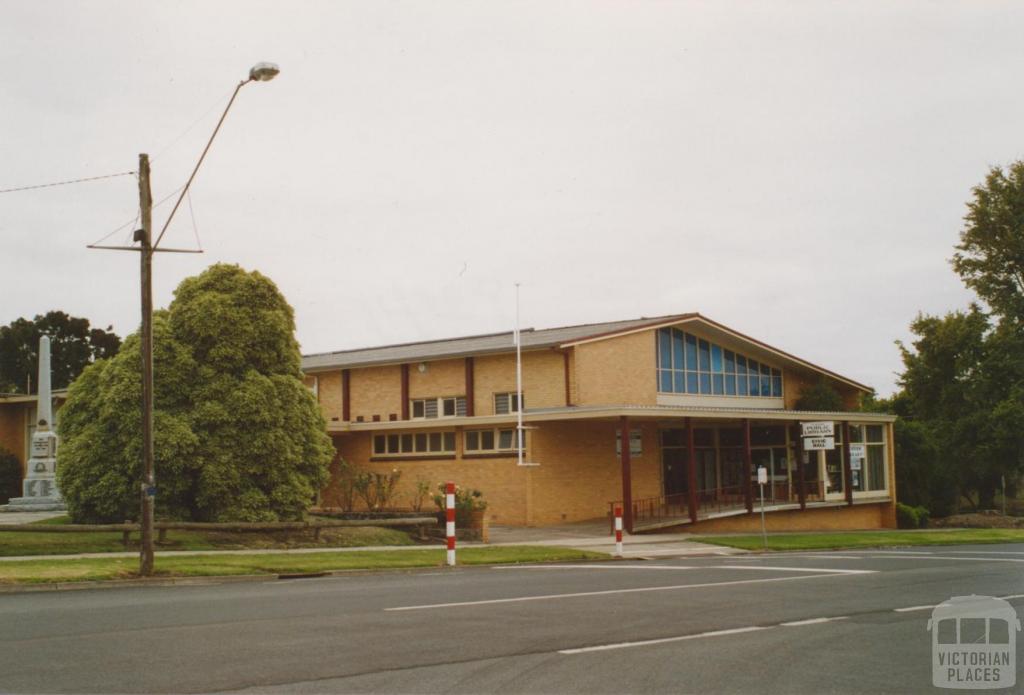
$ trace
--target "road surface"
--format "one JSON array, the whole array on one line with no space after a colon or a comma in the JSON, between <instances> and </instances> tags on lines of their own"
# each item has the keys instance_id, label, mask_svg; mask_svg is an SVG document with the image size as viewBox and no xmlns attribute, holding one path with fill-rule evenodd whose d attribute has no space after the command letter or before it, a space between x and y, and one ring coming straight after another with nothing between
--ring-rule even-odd
<instances>
[{"instance_id":1,"label":"road surface","mask_svg":"<svg viewBox=\"0 0 1024 695\"><path fill-rule=\"evenodd\" d=\"M1006 597L1019 610L1024 604L1024 545L983 545L703 558L662 556L620 562L464 569L193 586L128 588L0 595L0 691L23 693L165 692L640 693L700 692L799 693L931 692L931 641L926 628L930 607L955 595L979 594ZM1017 649L1018 674L1024 672L1023 638Z\"/></svg>"}]
</instances>

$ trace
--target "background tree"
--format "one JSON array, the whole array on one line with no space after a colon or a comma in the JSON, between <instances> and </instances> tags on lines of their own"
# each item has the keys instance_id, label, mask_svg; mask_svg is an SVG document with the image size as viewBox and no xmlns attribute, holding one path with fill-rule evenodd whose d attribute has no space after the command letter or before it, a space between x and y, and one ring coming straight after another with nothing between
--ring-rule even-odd
<instances>
[{"instance_id":1,"label":"background tree","mask_svg":"<svg viewBox=\"0 0 1024 695\"><path fill-rule=\"evenodd\" d=\"M973 200L968 203L968 213L965 218L966 224L960 235L961 241L952 260L954 268L966 285L975 291L991 308L994 314L1019 326L1024 320L1024 159L1011 164L1005 171L997 166L990 170L983 185L973 188Z\"/></svg>"},{"instance_id":2,"label":"background tree","mask_svg":"<svg viewBox=\"0 0 1024 695\"><path fill-rule=\"evenodd\" d=\"M118 352L122 340L109 327L105 330L90 327L90 322L84 318L70 316L62 311L51 311L32 320L20 318L0 328L0 391L26 393L27 386L31 381L31 392L36 393L39 339L44 334L51 337L52 388L65 388L80 374L85 367L97 359L111 357Z\"/></svg>"},{"instance_id":3,"label":"background tree","mask_svg":"<svg viewBox=\"0 0 1024 695\"><path fill-rule=\"evenodd\" d=\"M154 319L155 429L155 465L158 489L157 514L162 517L221 521L299 519L325 481L333 451L317 401L301 380L299 347L294 338L294 313L272 281L259 273L221 264L181 283L167 312L158 312ZM131 335L116 358L95 362L73 385L61 414L62 445L59 451L58 478L71 515L78 521L137 519L140 463L140 361L137 335Z\"/></svg>"},{"instance_id":4,"label":"background tree","mask_svg":"<svg viewBox=\"0 0 1024 695\"><path fill-rule=\"evenodd\" d=\"M803 389L794 407L798 410L828 412L838 412L844 409L841 395L825 378L821 378L810 386Z\"/></svg>"}]
</instances>

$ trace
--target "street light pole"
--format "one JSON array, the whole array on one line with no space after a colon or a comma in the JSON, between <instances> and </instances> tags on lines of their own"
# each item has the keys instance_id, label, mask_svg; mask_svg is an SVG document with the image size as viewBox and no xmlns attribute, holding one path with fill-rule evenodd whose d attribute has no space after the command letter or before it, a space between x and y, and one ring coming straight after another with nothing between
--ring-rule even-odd
<instances>
[{"instance_id":1,"label":"street light pole","mask_svg":"<svg viewBox=\"0 0 1024 695\"><path fill-rule=\"evenodd\" d=\"M272 80L279 72L278 65L261 61L252 67L248 78L238 84L181 193L155 242L152 237L152 202L148 154L140 154L138 170L141 228L135 231L133 239L139 246L120 246L88 245L89 248L140 252L141 317L140 348L142 366L142 477L140 483L140 575L149 577L154 571L154 513L156 489L154 467L153 415L154 405L153 354L152 257L157 252L202 253L198 250L157 248L197 173L240 89L251 81L264 82Z\"/></svg>"},{"instance_id":2,"label":"street light pole","mask_svg":"<svg viewBox=\"0 0 1024 695\"><path fill-rule=\"evenodd\" d=\"M155 489L153 433L154 384L153 380L152 285L152 199L150 185L150 171L148 154L139 154L139 189L141 229L136 231L135 238L140 244L141 323L140 332L140 349L142 365L142 457L143 469L140 493L141 497L140 514L141 533L140 554L140 575L145 576L152 575L154 567L154 549L153 536Z\"/></svg>"}]
</instances>

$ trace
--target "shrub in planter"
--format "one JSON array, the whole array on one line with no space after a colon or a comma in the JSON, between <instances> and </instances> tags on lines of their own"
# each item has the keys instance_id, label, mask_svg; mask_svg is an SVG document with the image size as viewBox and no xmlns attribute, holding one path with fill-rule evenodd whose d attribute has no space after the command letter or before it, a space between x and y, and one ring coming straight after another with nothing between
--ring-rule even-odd
<instances>
[{"instance_id":1,"label":"shrub in planter","mask_svg":"<svg viewBox=\"0 0 1024 695\"><path fill-rule=\"evenodd\" d=\"M919 519L917 509L908 505L901 503L897 503L896 509L897 523L899 529L912 529L919 528Z\"/></svg>"},{"instance_id":2,"label":"shrub in planter","mask_svg":"<svg viewBox=\"0 0 1024 695\"><path fill-rule=\"evenodd\" d=\"M455 486L456 528L473 528L473 512L481 512L487 509L487 502L483 500L481 491L474 489L466 489ZM446 501L445 483L440 483L437 488L439 492L432 497L440 513L439 518L443 520L444 516Z\"/></svg>"}]
</instances>

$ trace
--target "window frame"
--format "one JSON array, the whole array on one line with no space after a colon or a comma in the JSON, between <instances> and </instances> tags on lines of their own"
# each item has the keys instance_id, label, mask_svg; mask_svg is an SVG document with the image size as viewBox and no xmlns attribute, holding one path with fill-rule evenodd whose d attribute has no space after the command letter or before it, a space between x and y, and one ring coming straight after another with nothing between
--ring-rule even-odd
<instances>
[{"instance_id":1,"label":"window frame","mask_svg":"<svg viewBox=\"0 0 1024 695\"><path fill-rule=\"evenodd\" d=\"M456 432L452 430L434 430L430 431L391 431L375 433L372 438L371 445L371 458L418 458L443 456L448 457L456 455Z\"/></svg>"},{"instance_id":2,"label":"window frame","mask_svg":"<svg viewBox=\"0 0 1024 695\"><path fill-rule=\"evenodd\" d=\"M516 427L507 427L476 428L464 430L463 435L463 456L490 455L494 454L513 455L518 452ZM505 447L501 446L502 433L511 434L511 447ZM523 431L523 450L527 449L527 433ZM470 437L477 439L476 446L471 448ZM493 446L485 447L484 442L488 438Z\"/></svg>"},{"instance_id":3,"label":"window frame","mask_svg":"<svg viewBox=\"0 0 1024 695\"><path fill-rule=\"evenodd\" d=\"M676 327L657 328L655 340L656 350L656 387L659 394L732 398L783 399L785 395L785 375L782 369Z\"/></svg>"},{"instance_id":4,"label":"window frame","mask_svg":"<svg viewBox=\"0 0 1024 695\"><path fill-rule=\"evenodd\" d=\"M446 396L415 398L409 399L409 406L410 420L424 420L447 419L466 416L467 408L467 399L465 395L457 395L453 396ZM450 401L452 405L453 415L445 415L445 410ZM429 415L432 411L435 415Z\"/></svg>"}]
</instances>

